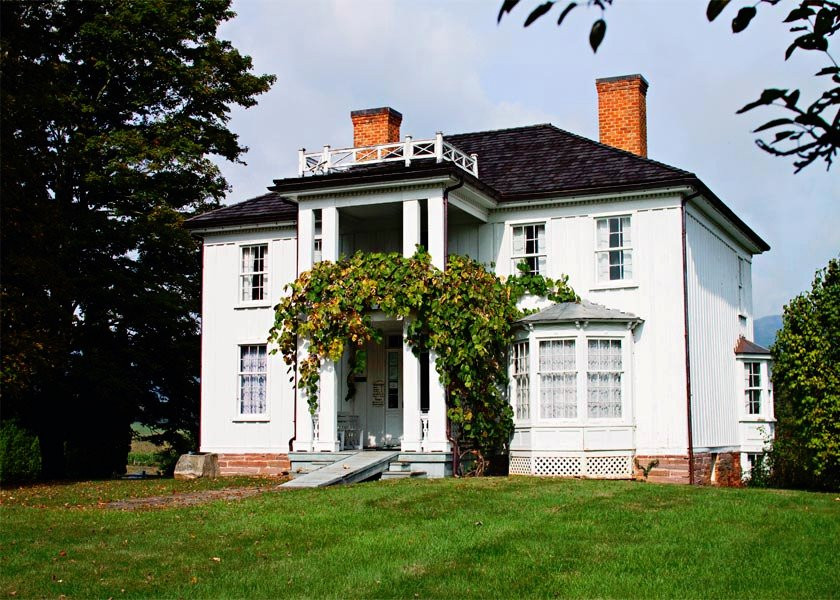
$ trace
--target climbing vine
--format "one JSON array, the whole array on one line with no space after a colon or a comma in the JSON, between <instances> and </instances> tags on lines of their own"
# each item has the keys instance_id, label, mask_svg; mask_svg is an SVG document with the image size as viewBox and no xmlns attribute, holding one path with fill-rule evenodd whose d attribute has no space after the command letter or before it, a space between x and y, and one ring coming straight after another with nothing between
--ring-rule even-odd
<instances>
[{"instance_id":1,"label":"climbing vine","mask_svg":"<svg viewBox=\"0 0 840 600\"><path fill-rule=\"evenodd\" d=\"M556 281L523 271L504 280L467 257L451 255L443 271L432 265L430 256L421 246L412 257L404 257L397 253L358 253L335 262L321 261L286 287L288 294L275 306L275 322L268 337L291 369L298 367L298 386L305 391L311 413L316 412L320 367L325 360L340 361L346 351L351 373L363 371L365 345L370 341L381 342L383 334L373 325L372 312L377 311L409 321L405 336L414 354L429 350L437 356L435 367L446 392L447 413L456 450L472 450L482 466L486 457L506 451L513 428L512 411L507 398L507 352L513 336L513 323L523 315L516 303L527 292L559 302L578 300L565 277ZM298 340L304 340L302 355L298 356Z\"/></svg>"}]
</instances>

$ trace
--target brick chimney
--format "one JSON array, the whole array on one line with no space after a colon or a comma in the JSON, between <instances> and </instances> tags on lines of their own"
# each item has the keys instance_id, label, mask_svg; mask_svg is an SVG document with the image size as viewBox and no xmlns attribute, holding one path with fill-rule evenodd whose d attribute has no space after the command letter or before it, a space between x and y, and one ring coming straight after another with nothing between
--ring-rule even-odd
<instances>
[{"instance_id":1,"label":"brick chimney","mask_svg":"<svg viewBox=\"0 0 840 600\"><path fill-rule=\"evenodd\" d=\"M596 86L598 97L599 137L601 143L631 152L647 158L646 94L649 83L639 74L596 79Z\"/></svg>"},{"instance_id":2,"label":"brick chimney","mask_svg":"<svg viewBox=\"0 0 840 600\"><path fill-rule=\"evenodd\" d=\"M353 147L371 146L382 144L395 143L400 141L400 127L402 120L402 114L389 107L383 107L351 111L351 118L353 125Z\"/></svg>"}]
</instances>

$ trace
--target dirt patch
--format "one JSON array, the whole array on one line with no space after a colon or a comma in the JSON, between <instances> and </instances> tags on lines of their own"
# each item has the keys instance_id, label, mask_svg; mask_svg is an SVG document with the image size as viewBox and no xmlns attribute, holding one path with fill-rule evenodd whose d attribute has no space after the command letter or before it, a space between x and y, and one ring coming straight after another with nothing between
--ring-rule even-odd
<instances>
[{"instance_id":1,"label":"dirt patch","mask_svg":"<svg viewBox=\"0 0 840 600\"><path fill-rule=\"evenodd\" d=\"M136 498L114 501L105 504L103 508L115 510L133 510L163 508L178 506L187 506L220 500L228 501L237 500L269 492L279 491L282 480L279 484L263 487L250 487L230 488L218 490L208 490L163 496Z\"/></svg>"}]
</instances>

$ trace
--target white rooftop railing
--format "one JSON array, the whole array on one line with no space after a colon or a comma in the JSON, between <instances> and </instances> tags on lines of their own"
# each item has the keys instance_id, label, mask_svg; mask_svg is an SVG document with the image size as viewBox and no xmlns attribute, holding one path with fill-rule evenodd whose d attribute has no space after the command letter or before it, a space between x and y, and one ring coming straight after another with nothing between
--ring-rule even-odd
<instances>
[{"instance_id":1,"label":"white rooftop railing","mask_svg":"<svg viewBox=\"0 0 840 600\"><path fill-rule=\"evenodd\" d=\"M449 143L444 141L442 133L438 132L434 139L422 140L414 140L408 135L404 142L400 142L363 147L334 149L327 145L319 152L307 152L303 149L299 150L299 162L298 173L300 177L311 175L320 175L343 170L355 166L388 162L403 161L408 167L414 159L434 158L439 163L445 160L453 163L473 175L478 176L478 158L476 154L468 154Z\"/></svg>"}]
</instances>

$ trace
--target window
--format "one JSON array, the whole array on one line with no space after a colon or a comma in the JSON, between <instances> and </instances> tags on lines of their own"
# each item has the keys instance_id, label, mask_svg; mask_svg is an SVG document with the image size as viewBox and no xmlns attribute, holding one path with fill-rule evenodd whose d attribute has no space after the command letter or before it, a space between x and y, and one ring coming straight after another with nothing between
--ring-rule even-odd
<instances>
[{"instance_id":1,"label":"window","mask_svg":"<svg viewBox=\"0 0 840 600\"><path fill-rule=\"evenodd\" d=\"M240 349L239 372L238 371L239 387L238 412L240 416L263 415L267 413L267 389L266 385L267 361L266 345L242 345Z\"/></svg>"},{"instance_id":2,"label":"window","mask_svg":"<svg viewBox=\"0 0 840 600\"><path fill-rule=\"evenodd\" d=\"M738 311L739 315L746 315L745 279L746 275L746 268L744 259L739 257L738 260Z\"/></svg>"},{"instance_id":3,"label":"window","mask_svg":"<svg viewBox=\"0 0 840 600\"><path fill-rule=\"evenodd\" d=\"M511 356L515 397L515 412L517 420L526 420L530 418L529 352L529 342L518 342L513 345L513 351Z\"/></svg>"},{"instance_id":4,"label":"window","mask_svg":"<svg viewBox=\"0 0 840 600\"><path fill-rule=\"evenodd\" d=\"M527 264L529 273L546 275L546 254L545 223L515 226L513 228L512 273L520 274L519 265L523 263Z\"/></svg>"},{"instance_id":5,"label":"window","mask_svg":"<svg viewBox=\"0 0 840 600\"><path fill-rule=\"evenodd\" d=\"M588 418L622 418L622 348L620 340L598 339L588 339L587 403Z\"/></svg>"},{"instance_id":6,"label":"window","mask_svg":"<svg viewBox=\"0 0 840 600\"><path fill-rule=\"evenodd\" d=\"M574 340L548 340L540 342L539 370L540 378L540 410L541 418L549 419L560 418L577 418L577 382L576 359L576 345Z\"/></svg>"},{"instance_id":7,"label":"window","mask_svg":"<svg viewBox=\"0 0 840 600\"><path fill-rule=\"evenodd\" d=\"M597 280L603 282L633 279L633 260L631 229L631 218L628 216L597 219L597 243L596 248Z\"/></svg>"},{"instance_id":8,"label":"window","mask_svg":"<svg viewBox=\"0 0 840 600\"><path fill-rule=\"evenodd\" d=\"M745 395L746 413L752 415L760 414L761 410L761 387L760 362L744 362L745 370Z\"/></svg>"},{"instance_id":9,"label":"window","mask_svg":"<svg viewBox=\"0 0 840 600\"><path fill-rule=\"evenodd\" d=\"M313 264L322 261L322 210L320 209L313 210L314 226L313 253Z\"/></svg>"},{"instance_id":10,"label":"window","mask_svg":"<svg viewBox=\"0 0 840 600\"><path fill-rule=\"evenodd\" d=\"M267 267L267 244L261 244L241 247L241 269L240 273L241 301L246 302L261 301L266 299Z\"/></svg>"}]
</instances>

